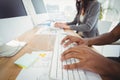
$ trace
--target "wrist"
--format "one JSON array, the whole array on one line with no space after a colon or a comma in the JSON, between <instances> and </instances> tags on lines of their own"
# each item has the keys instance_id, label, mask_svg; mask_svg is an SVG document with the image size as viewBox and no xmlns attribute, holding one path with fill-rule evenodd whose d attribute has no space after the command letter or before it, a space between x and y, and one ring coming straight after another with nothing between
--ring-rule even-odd
<instances>
[{"instance_id":1,"label":"wrist","mask_svg":"<svg viewBox=\"0 0 120 80\"><path fill-rule=\"evenodd\" d=\"M68 25L67 24L65 28L67 29L70 29L70 26Z\"/></svg>"},{"instance_id":2,"label":"wrist","mask_svg":"<svg viewBox=\"0 0 120 80\"><path fill-rule=\"evenodd\" d=\"M90 44L90 39L86 38L85 40L84 38L85 44L85 45L90 46L92 46L91 42Z\"/></svg>"}]
</instances>

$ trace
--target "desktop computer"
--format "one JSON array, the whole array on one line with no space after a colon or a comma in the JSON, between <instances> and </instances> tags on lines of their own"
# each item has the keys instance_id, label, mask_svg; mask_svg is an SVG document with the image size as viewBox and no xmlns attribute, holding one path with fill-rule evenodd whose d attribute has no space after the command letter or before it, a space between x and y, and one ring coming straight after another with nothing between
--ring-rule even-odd
<instances>
[{"instance_id":1,"label":"desktop computer","mask_svg":"<svg viewBox=\"0 0 120 80\"><path fill-rule=\"evenodd\" d=\"M22 34L28 30L31 30L29 29L33 28L33 23L31 19L31 16L29 16L24 3L23 0L0 0L0 13L1 11L0 16L0 57L9 57L14 55L23 48L26 44L26 42L24 42L16 41L15 39Z\"/></svg>"},{"instance_id":2,"label":"desktop computer","mask_svg":"<svg viewBox=\"0 0 120 80\"><path fill-rule=\"evenodd\" d=\"M26 28L27 25L27 27L30 26L26 24L28 23L31 24L29 23L30 21L26 19L29 17L13 17L15 18L10 18L0 19L0 27L1 25L0 32L0 57L9 57L14 55L21 49L25 46L26 42L22 42L15 40L15 39L29 29ZM24 22L23 22L25 18L26 22L27 23Z\"/></svg>"}]
</instances>

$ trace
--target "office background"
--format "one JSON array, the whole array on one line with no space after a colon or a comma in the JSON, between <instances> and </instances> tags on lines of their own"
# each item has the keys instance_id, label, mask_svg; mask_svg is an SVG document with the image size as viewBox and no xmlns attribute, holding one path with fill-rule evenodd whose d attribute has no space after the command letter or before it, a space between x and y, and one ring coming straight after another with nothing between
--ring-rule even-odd
<instances>
[{"instance_id":1,"label":"office background","mask_svg":"<svg viewBox=\"0 0 120 80\"><path fill-rule=\"evenodd\" d=\"M0 37L1 35L0 39L8 39L8 40L11 39L15 38L23 33L28 30L32 28L38 24L46 20L51 19L51 20L59 17L56 15L64 15L64 16L68 22L69 21L73 20L74 17L76 13L75 4L75 0L60 0L62 1L56 0L0 0ZM98 25L103 26L107 26L107 27L102 28L101 26L100 29L101 31L104 31L100 33L102 33L107 32L109 28L111 25L115 25L119 20L120 22L120 8L119 6L120 0L97 0L100 1L102 8L104 9L103 14L103 18L100 20ZM4 9L4 7L6 8L8 9ZM101 29L105 29L103 30L101 30ZM49 13L49 17L48 15ZM110 25L108 26L106 25Z\"/></svg>"}]
</instances>

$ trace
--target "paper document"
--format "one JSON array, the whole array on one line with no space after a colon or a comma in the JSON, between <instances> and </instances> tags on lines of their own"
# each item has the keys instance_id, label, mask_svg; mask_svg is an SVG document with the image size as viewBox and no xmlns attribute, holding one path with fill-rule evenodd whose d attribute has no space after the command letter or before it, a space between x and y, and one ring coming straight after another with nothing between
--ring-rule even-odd
<instances>
[{"instance_id":1,"label":"paper document","mask_svg":"<svg viewBox=\"0 0 120 80\"><path fill-rule=\"evenodd\" d=\"M52 52L48 51L38 51L36 52L32 52L32 55L38 55L39 56L37 60L38 61L34 61L36 62L29 67L21 70L21 71L17 77L16 80L49 80L49 76L48 78L49 74L49 67L51 62Z\"/></svg>"}]
</instances>

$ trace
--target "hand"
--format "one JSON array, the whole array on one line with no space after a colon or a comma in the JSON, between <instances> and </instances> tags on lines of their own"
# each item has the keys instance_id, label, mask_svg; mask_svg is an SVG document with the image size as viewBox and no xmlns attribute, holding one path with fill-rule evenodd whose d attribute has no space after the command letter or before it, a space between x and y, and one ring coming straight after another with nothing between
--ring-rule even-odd
<instances>
[{"instance_id":1,"label":"hand","mask_svg":"<svg viewBox=\"0 0 120 80\"><path fill-rule=\"evenodd\" d=\"M99 73L101 75L108 75L111 73L111 69L110 67L112 62L114 62L110 60L99 54L93 50L89 47L85 45L79 45L81 46L77 46L69 49L63 52L62 57L61 55L61 60L63 61L71 58L75 58L79 60L80 62L72 64L64 65L64 69L73 69L78 68L91 71L97 73ZM112 73L113 75L113 72Z\"/></svg>"},{"instance_id":2,"label":"hand","mask_svg":"<svg viewBox=\"0 0 120 80\"><path fill-rule=\"evenodd\" d=\"M67 36L62 40L61 44L64 44L64 47L66 47L72 43L74 43L74 42L78 44L76 45L80 45L83 44L87 45L88 42L87 39L85 39L78 37L69 35Z\"/></svg>"},{"instance_id":3,"label":"hand","mask_svg":"<svg viewBox=\"0 0 120 80\"><path fill-rule=\"evenodd\" d=\"M66 29L70 29L70 27L65 23L56 22L55 25L55 27Z\"/></svg>"}]
</instances>

